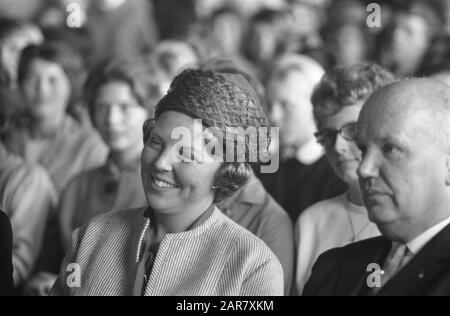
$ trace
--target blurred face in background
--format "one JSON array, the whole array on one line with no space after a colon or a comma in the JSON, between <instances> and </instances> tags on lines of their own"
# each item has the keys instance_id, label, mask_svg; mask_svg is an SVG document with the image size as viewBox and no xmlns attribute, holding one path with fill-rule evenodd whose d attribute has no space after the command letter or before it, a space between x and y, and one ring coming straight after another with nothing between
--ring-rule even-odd
<instances>
[{"instance_id":1,"label":"blurred face in background","mask_svg":"<svg viewBox=\"0 0 450 316\"><path fill-rule=\"evenodd\" d=\"M417 15L409 14L400 14L395 17L396 21L387 50L382 57L384 63L395 71L398 75L403 76L410 75L417 70L421 63L424 56L429 48L430 42L430 29L425 19ZM391 63L394 65L389 65Z\"/></svg>"},{"instance_id":2,"label":"blurred face in background","mask_svg":"<svg viewBox=\"0 0 450 316\"><path fill-rule=\"evenodd\" d=\"M319 127L318 139L325 149L327 157L330 163L338 177L347 183L358 185L358 178L357 171L361 158L361 153L354 141L354 137L356 130L356 123L363 104L343 107L337 114L320 118Z\"/></svg>"},{"instance_id":3,"label":"blurred face in background","mask_svg":"<svg viewBox=\"0 0 450 316\"><path fill-rule=\"evenodd\" d=\"M280 141L282 147L293 147L297 149L304 145L307 142L313 139L316 131L311 101L311 97L314 87L307 76L299 71L294 70L288 72L283 76L276 76L270 80L267 89L268 98L271 109L271 118L274 125L280 128Z\"/></svg>"},{"instance_id":4,"label":"blurred face in background","mask_svg":"<svg viewBox=\"0 0 450 316\"><path fill-rule=\"evenodd\" d=\"M120 153L128 151L131 152L139 152L142 148L142 140L143 136L142 127L148 117L148 112L138 101L135 97L130 87L127 83L120 81L115 81L105 84L99 88L95 101L93 117L95 126L99 131L111 151Z\"/></svg>"},{"instance_id":5,"label":"blurred face in background","mask_svg":"<svg viewBox=\"0 0 450 316\"><path fill-rule=\"evenodd\" d=\"M219 15L215 18L213 25L213 29L214 37L220 45L223 52L228 55L234 55L239 53L241 46L242 39L243 33L243 22L239 16L231 12L227 12Z\"/></svg>"},{"instance_id":6,"label":"blurred face in background","mask_svg":"<svg viewBox=\"0 0 450 316\"><path fill-rule=\"evenodd\" d=\"M31 62L25 78L22 84L22 89L27 102L29 111L32 116L38 119L50 118L56 116L63 116L66 111L71 94L71 85L68 77L64 70L59 64L41 59L36 59Z\"/></svg>"},{"instance_id":7,"label":"blurred face in background","mask_svg":"<svg viewBox=\"0 0 450 316\"><path fill-rule=\"evenodd\" d=\"M276 56L278 48L278 35L276 30L272 26L261 23L253 25L251 35L249 41L251 59L258 63L259 62L266 62L272 60Z\"/></svg>"},{"instance_id":8,"label":"blurred face in background","mask_svg":"<svg viewBox=\"0 0 450 316\"><path fill-rule=\"evenodd\" d=\"M368 49L364 35L362 31L358 25L347 24L340 27L334 32L332 37L330 37L328 44L330 53L335 57L336 64L344 66L351 66L366 60Z\"/></svg>"}]
</instances>

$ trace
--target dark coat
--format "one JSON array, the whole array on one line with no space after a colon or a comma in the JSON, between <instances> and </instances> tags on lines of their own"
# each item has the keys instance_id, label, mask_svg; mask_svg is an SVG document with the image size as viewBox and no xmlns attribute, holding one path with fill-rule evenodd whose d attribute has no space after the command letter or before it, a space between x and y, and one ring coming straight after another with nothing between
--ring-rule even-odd
<instances>
[{"instance_id":1,"label":"dark coat","mask_svg":"<svg viewBox=\"0 0 450 316\"><path fill-rule=\"evenodd\" d=\"M14 285L13 278L12 253L12 230L10 222L8 217L0 210L0 296L8 296L13 294L13 289Z\"/></svg>"},{"instance_id":2,"label":"dark coat","mask_svg":"<svg viewBox=\"0 0 450 316\"><path fill-rule=\"evenodd\" d=\"M373 271L367 271L370 264L375 263L382 267L392 247L392 242L383 237L378 237L327 252L320 257L313 268L312 275L305 288L303 296L363 296L372 295L373 291L369 287L367 282ZM375 295L381 296L450 296L450 224L434 238L395 276Z\"/></svg>"}]
</instances>

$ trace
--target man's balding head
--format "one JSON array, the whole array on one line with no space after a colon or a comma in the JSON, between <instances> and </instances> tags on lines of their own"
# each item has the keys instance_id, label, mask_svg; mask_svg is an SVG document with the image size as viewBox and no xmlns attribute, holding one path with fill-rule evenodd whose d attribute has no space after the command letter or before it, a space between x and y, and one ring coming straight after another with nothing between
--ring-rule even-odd
<instances>
[{"instance_id":1,"label":"man's balding head","mask_svg":"<svg viewBox=\"0 0 450 316\"><path fill-rule=\"evenodd\" d=\"M371 96L363 108L360 117L361 123L365 122L370 125L370 121L380 118L384 120L394 121L398 122L403 119L415 122L416 130L424 132L441 146L450 150L450 88L445 84L432 79L422 78L424 79L412 79L400 81L387 86L379 90Z\"/></svg>"}]
</instances>

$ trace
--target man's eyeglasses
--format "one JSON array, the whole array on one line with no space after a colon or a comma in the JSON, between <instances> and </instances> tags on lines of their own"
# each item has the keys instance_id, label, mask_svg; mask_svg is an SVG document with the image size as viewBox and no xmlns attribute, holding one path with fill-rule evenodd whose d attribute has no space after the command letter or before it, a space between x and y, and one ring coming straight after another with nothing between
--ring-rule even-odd
<instances>
[{"instance_id":1,"label":"man's eyeglasses","mask_svg":"<svg viewBox=\"0 0 450 316\"><path fill-rule=\"evenodd\" d=\"M337 130L324 129L316 133L315 136L317 140L322 146L327 147L331 147L335 145L338 134L344 139L348 141L354 141L356 135L357 129L357 122L353 122L343 126L341 129Z\"/></svg>"}]
</instances>

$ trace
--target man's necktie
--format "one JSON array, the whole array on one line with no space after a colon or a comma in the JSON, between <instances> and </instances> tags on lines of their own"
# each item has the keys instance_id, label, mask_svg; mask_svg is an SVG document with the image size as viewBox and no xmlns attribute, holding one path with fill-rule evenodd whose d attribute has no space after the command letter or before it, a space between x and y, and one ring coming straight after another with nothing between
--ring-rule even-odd
<instances>
[{"instance_id":1,"label":"man's necktie","mask_svg":"<svg viewBox=\"0 0 450 316\"><path fill-rule=\"evenodd\" d=\"M385 286L407 263L407 258L409 251L408 247L403 244L395 244L390 254L387 259L383 269L381 280L381 288Z\"/></svg>"}]
</instances>

